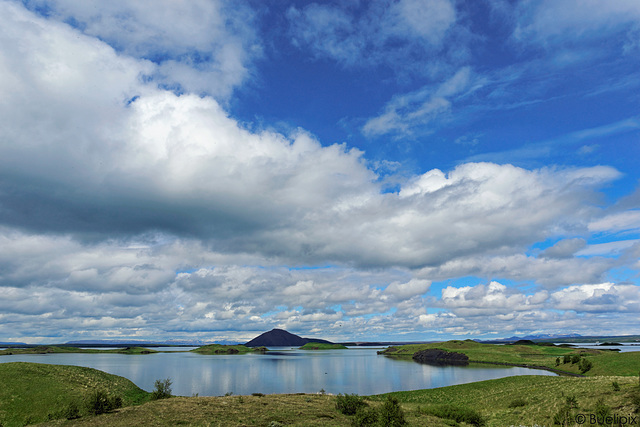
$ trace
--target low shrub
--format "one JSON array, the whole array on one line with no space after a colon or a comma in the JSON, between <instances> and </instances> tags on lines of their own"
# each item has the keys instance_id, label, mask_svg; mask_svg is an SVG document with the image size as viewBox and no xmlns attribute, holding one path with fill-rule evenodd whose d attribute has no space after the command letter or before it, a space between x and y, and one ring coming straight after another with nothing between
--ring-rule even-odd
<instances>
[{"instance_id":1,"label":"low shrub","mask_svg":"<svg viewBox=\"0 0 640 427\"><path fill-rule=\"evenodd\" d=\"M571 359L571 356L569 355L564 355L563 358L563 364L565 364L570 363Z\"/></svg>"},{"instance_id":2,"label":"low shrub","mask_svg":"<svg viewBox=\"0 0 640 427\"><path fill-rule=\"evenodd\" d=\"M596 420L599 425L604 425L606 420L611 414L611 408L605 404L603 399L601 397L596 403L595 410Z\"/></svg>"},{"instance_id":3,"label":"low shrub","mask_svg":"<svg viewBox=\"0 0 640 427\"><path fill-rule=\"evenodd\" d=\"M123 402L121 396L110 396L103 390L96 390L92 393L91 393L85 403L86 408L88 413L94 415L103 414L122 407Z\"/></svg>"},{"instance_id":4,"label":"low shrub","mask_svg":"<svg viewBox=\"0 0 640 427\"><path fill-rule=\"evenodd\" d=\"M430 407L425 409L426 414L435 416L439 418L453 420L458 423L462 422L480 427L486 425L486 420L480 413L470 408L462 407L458 407L451 405L441 405Z\"/></svg>"},{"instance_id":5,"label":"low shrub","mask_svg":"<svg viewBox=\"0 0 640 427\"><path fill-rule=\"evenodd\" d=\"M379 424L386 427L397 427L404 426L407 422L403 411L398 401L395 397L389 396L382 406L378 409L379 415Z\"/></svg>"},{"instance_id":6,"label":"low shrub","mask_svg":"<svg viewBox=\"0 0 640 427\"><path fill-rule=\"evenodd\" d=\"M517 399L512 400L508 405L509 408L513 408L526 406L527 405L527 401L525 399L521 398L517 398Z\"/></svg>"},{"instance_id":7,"label":"low shrub","mask_svg":"<svg viewBox=\"0 0 640 427\"><path fill-rule=\"evenodd\" d=\"M356 412L354 417L352 421L352 426L357 427L374 427L378 425L379 415L377 409L370 408L360 407Z\"/></svg>"},{"instance_id":8,"label":"low shrub","mask_svg":"<svg viewBox=\"0 0 640 427\"><path fill-rule=\"evenodd\" d=\"M570 407L566 405L561 407L558 412L554 415L553 420L553 425L567 426L574 425L574 420L575 422L574 416Z\"/></svg>"},{"instance_id":9,"label":"low shrub","mask_svg":"<svg viewBox=\"0 0 640 427\"><path fill-rule=\"evenodd\" d=\"M581 373L585 373L591 369L593 365L593 364L590 360L586 359L582 359L579 364L579 371L580 369Z\"/></svg>"},{"instance_id":10,"label":"low shrub","mask_svg":"<svg viewBox=\"0 0 640 427\"><path fill-rule=\"evenodd\" d=\"M61 413L63 419L64 418L65 418L69 420L74 419L76 419L80 417L80 412L79 407L76 401L72 401L72 402L68 404L66 408L63 409ZM121 401L118 403L120 403L119 407L123 406Z\"/></svg>"},{"instance_id":11,"label":"low shrub","mask_svg":"<svg viewBox=\"0 0 640 427\"><path fill-rule=\"evenodd\" d=\"M357 410L363 407L368 406L362 397L361 397L356 394L338 394L336 397L336 409L343 414L348 415L352 415L356 414Z\"/></svg>"},{"instance_id":12,"label":"low shrub","mask_svg":"<svg viewBox=\"0 0 640 427\"><path fill-rule=\"evenodd\" d=\"M575 355L571 356L571 363L574 364L578 363L580 361L581 357L580 355Z\"/></svg>"},{"instance_id":13,"label":"low shrub","mask_svg":"<svg viewBox=\"0 0 640 427\"><path fill-rule=\"evenodd\" d=\"M154 385L155 387L154 391L151 394L151 399L154 400L163 399L171 397L172 390L171 388L172 382L170 378L163 380L156 380Z\"/></svg>"},{"instance_id":14,"label":"low shrub","mask_svg":"<svg viewBox=\"0 0 640 427\"><path fill-rule=\"evenodd\" d=\"M620 387L618 382L617 381L613 381L612 383L612 387L614 391L620 391Z\"/></svg>"}]
</instances>

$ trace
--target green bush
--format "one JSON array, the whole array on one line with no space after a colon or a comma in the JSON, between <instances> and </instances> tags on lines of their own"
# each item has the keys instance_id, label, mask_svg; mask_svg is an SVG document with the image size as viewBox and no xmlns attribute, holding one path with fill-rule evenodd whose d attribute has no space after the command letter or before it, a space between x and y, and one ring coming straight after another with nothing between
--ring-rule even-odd
<instances>
[{"instance_id":1,"label":"green bush","mask_svg":"<svg viewBox=\"0 0 640 427\"><path fill-rule=\"evenodd\" d=\"M372 408L360 407L356 412L354 417L352 421L352 426L357 427L374 427L378 425L378 421L379 417L378 411Z\"/></svg>"},{"instance_id":2,"label":"green bush","mask_svg":"<svg viewBox=\"0 0 640 427\"><path fill-rule=\"evenodd\" d=\"M612 383L612 387L614 391L620 391L620 387L618 382L617 381L613 381Z\"/></svg>"},{"instance_id":3,"label":"green bush","mask_svg":"<svg viewBox=\"0 0 640 427\"><path fill-rule=\"evenodd\" d=\"M590 360L586 359L582 359L579 364L579 368L581 372L581 373L585 373L591 369L593 365L593 364Z\"/></svg>"},{"instance_id":4,"label":"green bush","mask_svg":"<svg viewBox=\"0 0 640 427\"><path fill-rule=\"evenodd\" d=\"M572 412L571 407L565 405L565 406L561 407L559 411L554 415L553 420L553 424L556 425L567 426L574 425L574 420L575 422L574 416Z\"/></svg>"},{"instance_id":5,"label":"green bush","mask_svg":"<svg viewBox=\"0 0 640 427\"><path fill-rule=\"evenodd\" d=\"M571 356L569 355L564 355L563 358L563 364L565 364L570 363L571 359Z\"/></svg>"},{"instance_id":6,"label":"green bush","mask_svg":"<svg viewBox=\"0 0 640 427\"><path fill-rule=\"evenodd\" d=\"M76 419L80 417L80 413L78 405L76 401L72 401L62 412L61 414L63 418L65 418L69 420L74 419ZM122 403L120 400L120 404L118 407L122 407Z\"/></svg>"},{"instance_id":7,"label":"green bush","mask_svg":"<svg viewBox=\"0 0 640 427\"><path fill-rule=\"evenodd\" d=\"M168 378L164 380L156 380L154 385L155 387L154 391L151 394L151 399L154 400L163 399L171 397L172 389L171 390L172 381Z\"/></svg>"},{"instance_id":8,"label":"green bush","mask_svg":"<svg viewBox=\"0 0 640 427\"><path fill-rule=\"evenodd\" d=\"M606 418L611 415L611 408L605 404L603 399L601 398L596 402L595 412L597 423L600 425L604 425Z\"/></svg>"},{"instance_id":9,"label":"green bush","mask_svg":"<svg viewBox=\"0 0 640 427\"><path fill-rule=\"evenodd\" d=\"M571 396L567 396L566 399L566 406L570 408L576 408L577 406L577 398L573 395Z\"/></svg>"},{"instance_id":10,"label":"green bush","mask_svg":"<svg viewBox=\"0 0 640 427\"><path fill-rule=\"evenodd\" d=\"M486 420L476 411L472 409L464 407L458 407L451 405L440 405L425 409L425 413L431 415L441 418L453 420L458 423L462 422L480 427L486 425Z\"/></svg>"},{"instance_id":11,"label":"green bush","mask_svg":"<svg viewBox=\"0 0 640 427\"><path fill-rule=\"evenodd\" d=\"M398 401L395 397L389 396L382 406L379 409L379 422L382 426L397 427L407 424L404 413Z\"/></svg>"},{"instance_id":12,"label":"green bush","mask_svg":"<svg viewBox=\"0 0 640 427\"><path fill-rule=\"evenodd\" d=\"M363 398L355 394L338 394L336 397L336 409L343 414L348 415L354 415L359 408L367 406L367 405Z\"/></svg>"},{"instance_id":13,"label":"green bush","mask_svg":"<svg viewBox=\"0 0 640 427\"><path fill-rule=\"evenodd\" d=\"M527 401L525 399L521 398L518 398L511 401L508 406L510 408L522 407L527 405Z\"/></svg>"},{"instance_id":14,"label":"green bush","mask_svg":"<svg viewBox=\"0 0 640 427\"><path fill-rule=\"evenodd\" d=\"M571 363L574 364L578 363L580 361L581 357L580 355L575 355L571 356Z\"/></svg>"},{"instance_id":15,"label":"green bush","mask_svg":"<svg viewBox=\"0 0 640 427\"><path fill-rule=\"evenodd\" d=\"M118 408L122 407L123 402L121 396L110 396L103 390L95 390L88 398L85 403L86 408L88 413L94 415L106 413Z\"/></svg>"}]
</instances>

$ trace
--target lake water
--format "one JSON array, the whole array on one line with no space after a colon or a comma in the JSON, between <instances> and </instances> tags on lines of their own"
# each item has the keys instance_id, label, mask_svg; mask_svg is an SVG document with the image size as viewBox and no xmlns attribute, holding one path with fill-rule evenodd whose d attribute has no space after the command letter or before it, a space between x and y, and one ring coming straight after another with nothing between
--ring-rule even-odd
<instances>
[{"instance_id":1,"label":"lake water","mask_svg":"<svg viewBox=\"0 0 640 427\"><path fill-rule=\"evenodd\" d=\"M155 380L169 378L173 381L172 390L174 395L190 396L196 394L203 396L219 396L230 392L237 395L246 395L259 392L264 394L301 393L316 393L323 389L328 393L356 393L360 395L367 395L398 391L440 387L517 375L556 375L547 371L522 368L485 365L469 367L448 366L444 367L419 364L412 361L397 360L376 354L376 348L354 348L349 350L307 351L292 349L281 349L264 354L228 355L203 355L186 352L161 353L144 355L104 354L57 354L0 356L0 363L19 361L41 363L84 366L97 369L127 378L146 391L153 390Z\"/></svg>"}]
</instances>

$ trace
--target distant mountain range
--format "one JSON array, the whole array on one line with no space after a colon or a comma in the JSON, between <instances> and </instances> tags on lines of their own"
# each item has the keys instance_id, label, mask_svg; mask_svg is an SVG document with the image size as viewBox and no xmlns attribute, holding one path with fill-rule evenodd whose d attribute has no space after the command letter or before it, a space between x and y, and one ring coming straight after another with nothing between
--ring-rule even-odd
<instances>
[{"instance_id":1,"label":"distant mountain range","mask_svg":"<svg viewBox=\"0 0 640 427\"><path fill-rule=\"evenodd\" d=\"M170 340L157 342L155 341L129 340L124 339L120 340L80 340L70 341L64 344L74 346L121 346L125 345L132 346L201 346L214 343L219 344L225 344L234 345L240 343L237 341L223 341L207 342L200 340Z\"/></svg>"},{"instance_id":2,"label":"distant mountain range","mask_svg":"<svg viewBox=\"0 0 640 427\"><path fill-rule=\"evenodd\" d=\"M263 346L267 347L282 346L302 346L310 342L333 344L332 342L326 340L311 338L304 338L281 329L273 329L273 330L266 332L251 340L245 344L248 347L256 347Z\"/></svg>"},{"instance_id":3,"label":"distant mountain range","mask_svg":"<svg viewBox=\"0 0 640 427\"><path fill-rule=\"evenodd\" d=\"M492 340L493 341L502 341L509 342L521 340L529 340L533 341L538 340L555 340L567 338L576 338L583 337L579 334L538 334L534 335L529 335L521 337L515 336L507 338Z\"/></svg>"},{"instance_id":4,"label":"distant mountain range","mask_svg":"<svg viewBox=\"0 0 640 427\"><path fill-rule=\"evenodd\" d=\"M26 343L18 342L0 342L0 346L4 347L7 346L23 345L27 345Z\"/></svg>"}]
</instances>

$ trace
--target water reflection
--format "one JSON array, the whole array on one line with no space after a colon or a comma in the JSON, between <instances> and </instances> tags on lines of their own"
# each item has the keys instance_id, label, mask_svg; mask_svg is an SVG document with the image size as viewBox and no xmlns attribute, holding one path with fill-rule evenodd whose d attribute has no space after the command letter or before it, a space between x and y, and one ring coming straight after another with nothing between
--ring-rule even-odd
<instances>
[{"instance_id":1,"label":"water reflection","mask_svg":"<svg viewBox=\"0 0 640 427\"><path fill-rule=\"evenodd\" d=\"M266 393L314 393L324 390L329 393L356 393L362 395L376 394L394 391L431 388L517 375L555 375L549 372L516 367L490 366L434 366L416 363L412 361L395 360L376 354L377 349L357 348L346 350L319 351L285 350L281 349L263 354L227 355L203 355L186 352L177 352L142 355L107 354L67 354L13 355L0 357L0 363L16 361L87 366L128 378L143 389L152 391L156 379L172 378L173 384L173 393L177 395L223 395L229 392L236 394Z\"/></svg>"}]
</instances>

